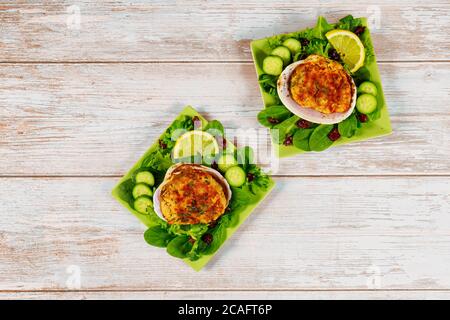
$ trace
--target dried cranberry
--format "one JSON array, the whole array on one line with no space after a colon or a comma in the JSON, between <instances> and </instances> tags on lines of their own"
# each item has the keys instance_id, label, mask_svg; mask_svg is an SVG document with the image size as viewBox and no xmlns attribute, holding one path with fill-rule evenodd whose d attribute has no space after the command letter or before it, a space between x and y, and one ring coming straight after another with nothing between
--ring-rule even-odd
<instances>
[{"instance_id":1,"label":"dried cranberry","mask_svg":"<svg viewBox=\"0 0 450 320\"><path fill-rule=\"evenodd\" d=\"M368 116L365 114L358 114L358 118L360 122L364 123L368 121Z\"/></svg>"},{"instance_id":2,"label":"dried cranberry","mask_svg":"<svg viewBox=\"0 0 450 320\"><path fill-rule=\"evenodd\" d=\"M303 119L299 119L301 120L298 120L296 124L297 126L298 127L304 129L310 128L311 124L309 121Z\"/></svg>"},{"instance_id":3,"label":"dried cranberry","mask_svg":"<svg viewBox=\"0 0 450 320\"><path fill-rule=\"evenodd\" d=\"M201 238L203 242L204 242L208 245L212 244L213 238L212 234L208 233L206 233L201 237L203 238Z\"/></svg>"},{"instance_id":4,"label":"dried cranberry","mask_svg":"<svg viewBox=\"0 0 450 320\"><path fill-rule=\"evenodd\" d=\"M212 222L208 225L210 228L215 228L213 227L217 226L217 222L218 224L217 220L216 220Z\"/></svg>"},{"instance_id":5,"label":"dried cranberry","mask_svg":"<svg viewBox=\"0 0 450 320\"><path fill-rule=\"evenodd\" d=\"M190 244L194 244L196 240L194 238L190 237L189 237L188 241Z\"/></svg>"},{"instance_id":6,"label":"dried cranberry","mask_svg":"<svg viewBox=\"0 0 450 320\"><path fill-rule=\"evenodd\" d=\"M195 129L201 128L202 123L198 116L194 116L193 118L192 116L192 119L194 126Z\"/></svg>"},{"instance_id":7,"label":"dried cranberry","mask_svg":"<svg viewBox=\"0 0 450 320\"><path fill-rule=\"evenodd\" d=\"M340 56L338 52L333 48L331 48L330 50L329 48L328 54L330 58L331 59L337 61L341 60L340 59Z\"/></svg>"},{"instance_id":8,"label":"dried cranberry","mask_svg":"<svg viewBox=\"0 0 450 320\"><path fill-rule=\"evenodd\" d=\"M287 136L284 141L283 143L285 146L289 146L293 144L293 136Z\"/></svg>"},{"instance_id":9,"label":"dried cranberry","mask_svg":"<svg viewBox=\"0 0 450 320\"><path fill-rule=\"evenodd\" d=\"M267 119L269 123L274 124L278 124L280 121L277 119L272 117L268 117Z\"/></svg>"},{"instance_id":10,"label":"dried cranberry","mask_svg":"<svg viewBox=\"0 0 450 320\"><path fill-rule=\"evenodd\" d=\"M219 148L224 149L226 148L226 139L222 136L218 136L217 135L216 140L219 146Z\"/></svg>"},{"instance_id":11,"label":"dried cranberry","mask_svg":"<svg viewBox=\"0 0 450 320\"><path fill-rule=\"evenodd\" d=\"M213 161L215 162L212 162L211 167L212 168L216 170L218 170L218 166L217 162Z\"/></svg>"},{"instance_id":12,"label":"dried cranberry","mask_svg":"<svg viewBox=\"0 0 450 320\"><path fill-rule=\"evenodd\" d=\"M302 46L308 46L310 42L309 40L305 38L301 38L300 41Z\"/></svg>"},{"instance_id":13,"label":"dried cranberry","mask_svg":"<svg viewBox=\"0 0 450 320\"><path fill-rule=\"evenodd\" d=\"M248 172L247 177L248 182L252 182L254 179L254 174L250 173L249 174Z\"/></svg>"},{"instance_id":14,"label":"dried cranberry","mask_svg":"<svg viewBox=\"0 0 450 320\"><path fill-rule=\"evenodd\" d=\"M161 149L166 149L167 148L167 144L161 140L159 140L159 145Z\"/></svg>"},{"instance_id":15,"label":"dried cranberry","mask_svg":"<svg viewBox=\"0 0 450 320\"><path fill-rule=\"evenodd\" d=\"M304 60L309 56L305 53L301 54L298 58L297 61L302 60Z\"/></svg>"},{"instance_id":16,"label":"dried cranberry","mask_svg":"<svg viewBox=\"0 0 450 320\"><path fill-rule=\"evenodd\" d=\"M354 31L355 34L359 36L363 33L364 33L365 29L365 26L357 26Z\"/></svg>"},{"instance_id":17,"label":"dried cranberry","mask_svg":"<svg viewBox=\"0 0 450 320\"><path fill-rule=\"evenodd\" d=\"M339 139L341 135L340 134L337 127L334 127L328 135L328 137L331 141L335 141Z\"/></svg>"}]
</instances>

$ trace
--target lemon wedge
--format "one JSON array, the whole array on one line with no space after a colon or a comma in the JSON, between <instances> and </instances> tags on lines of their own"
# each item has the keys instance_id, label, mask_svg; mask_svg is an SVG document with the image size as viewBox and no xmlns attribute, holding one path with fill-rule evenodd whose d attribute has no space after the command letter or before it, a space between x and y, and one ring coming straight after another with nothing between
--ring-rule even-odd
<instances>
[{"instance_id":1,"label":"lemon wedge","mask_svg":"<svg viewBox=\"0 0 450 320\"><path fill-rule=\"evenodd\" d=\"M198 130L194 130L185 133L178 138L175 144L173 151L173 155L174 159L178 159L188 157L199 155L206 156L211 156L219 153L219 146L214 136L207 132L202 131Z\"/></svg>"},{"instance_id":2,"label":"lemon wedge","mask_svg":"<svg viewBox=\"0 0 450 320\"><path fill-rule=\"evenodd\" d=\"M342 30L338 29L327 32L325 36L334 48L339 54L341 59L349 69L351 73L354 73L364 65L365 56L365 52L364 45L356 34L347 30Z\"/></svg>"}]
</instances>

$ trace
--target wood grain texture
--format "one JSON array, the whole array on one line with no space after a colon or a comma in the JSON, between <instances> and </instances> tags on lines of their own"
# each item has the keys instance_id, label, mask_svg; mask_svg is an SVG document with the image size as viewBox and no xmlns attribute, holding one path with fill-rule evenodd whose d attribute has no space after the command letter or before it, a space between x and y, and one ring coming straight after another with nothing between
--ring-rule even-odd
<instances>
[{"instance_id":1,"label":"wood grain texture","mask_svg":"<svg viewBox=\"0 0 450 320\"><path fill-rule=\"evenodd\" d=\"M374 278L379 276L376 289L450 289L450 277L447 266L450 262L450 183L447 177L318 177L312 178L278 178L275 190L224 246L204 271L196 273L187 266L166 254L164 250L148 246L143 239L144 226L108 195L117 179L110 178L0 178L0 199L8 199L0 204L0 290L64 290L69 276L67 268L72 265L79 266L81 273L81 289L86 290L287 290L363 290L370 289Z\"/></svg>"},{"instance_id":2,"label":"wood grain texture","mask_svg":"<svg viewBox=\"0 0 450 320\"><path fill-rule=\"evenodd\" d=\"M259 139L246 139L242 134L238 140L259 148L261 164L269 162L263 151L269 151L267 131L257 123L256 116L262 105L253 66L249 64L193 64L176 63L168 64L5 64L0 71L2 81L0 85L0 175L120 175L128 170L170 123L183 106L190 103L209 118L221 120L232 135L237 127L259 129ZM394 133L390 136L331 149L323 153L306 154L280 161L275 174L290 175L319 175L441 174L450 174L450 143L448 137L450 130L450 63L429 64L423 63L385 63L380 65L388 107L392 117Z\"/></svg>"},{"instance_id":3,"label":"wood grain texture","mask_svg":"<svg viewBox=\"0 0 450 320\"><path fill-rule=\"evenodd\" d=\"M154 1L139 3L128 1L76 1L77 7L72 7L74 1L30 2L3 1L0 11L0 22L2 29L0 44L2 52L1 61L190 61L250 61L249 40L270 36L274 34L294 31L314 25L318 15L323 15L332 22L350 13L356 16L367 16L375 19L376 25L373 29L373 38L379 60L449 60L450 40L446 33L441 31L450 29L450 7L448 1L413 1L393 3L389 1L367 1L363 4L352 1L342 1L338 3L330 1L297 1L293 0L267 1L229 1L225 2L209 1ZM79 27L75 15L80 12Z\"/></svg>"},{"instance_id":4,"label":"wood grain texture","mask_svg":"<svg viewBox=\"0 0 450 320\"><path fill-rule=\"evenodd\" d=\"M450 298L450 181L450 39L444 31L450 29L450 4L448 0L418 1L333 1L257 0L239 1L76 1L50 1L2 1L0 9L0 299L38 298L61 299L169 299L266 299L403 298L407 299ZM222 120L230 136L237 127L260 128L255 117L262 105L249 50L250 40L312 26L319 14L333 22L349 13L367 17L377 24L371 29L394 131L390 136L282 160L274 172L278 186L227 244L204 271L197 273L159 249L147 246L141 237L145 227L110 197L110 190L185 105L190 103L210 119ZM67 285L73 265L81 271L81 290L74 290ZM246 141L260 150L267 148L267 131L263 129L259 140ZM79 29L75 13L81 11Z\"/></svg>"}]
</instances>

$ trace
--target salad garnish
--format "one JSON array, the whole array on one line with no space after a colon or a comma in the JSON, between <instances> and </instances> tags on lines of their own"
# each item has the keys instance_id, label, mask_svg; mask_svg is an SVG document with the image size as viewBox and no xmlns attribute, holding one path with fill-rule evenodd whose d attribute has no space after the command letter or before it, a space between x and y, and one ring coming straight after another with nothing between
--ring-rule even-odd
<instances>
[{"instance_id":1,"label":"salad garnish","mask_svg":"<svg viewBox=\"0 0 450 320\"><path fill-rule=\"evenodd\" d=\"M261 72L258 80L262 91L271 97L274 102L258 114L258 120L261 125L271 129L273 143L307 151L322 151L332 146L334 142L355 136L359 130L363 130L365 125L380 118L382 104L379 99L380 83L373 82L368 66L375 62L375 56L368 29L363 19L348 15L334 24L329 24L324 17L319 17L315 27L292 33L274 36L267 39L268 45L271 49L261 61ZM305 59L312 55L318 55L340 63L347 71L356 85L356 106L352 111L348 111L349 116L336 124L327 124L315 123L299 117L286 108L281 101L277 91L277 85L278 77L289 64Z\"/></svg>"}]
</instances>

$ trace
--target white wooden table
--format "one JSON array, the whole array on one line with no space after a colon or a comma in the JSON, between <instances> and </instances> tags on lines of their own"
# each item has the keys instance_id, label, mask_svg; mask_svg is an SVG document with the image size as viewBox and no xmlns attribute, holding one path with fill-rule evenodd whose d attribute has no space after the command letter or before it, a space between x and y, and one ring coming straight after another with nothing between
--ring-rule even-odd
<instances>
[{"instance_id":1,"label":"white wooden table","mask_svg":"<svg viewBox=\"0 0 450 320\"><path fill-rule=\"evenodd\" d=\"M352 1L216 1L162 1L133 2L125 1L75 1L27 2L1 1L0 12L0 298L414 298L450 298L450 36L450 4L449 0L409 1L374 0L373 5ZM192 105L212 119L217 118L230 128L239 126L258 127L255 116L262 105L249 50L249 40L313 25L319 14L332 21L349 14L374 17L373 37L394 131L391 136L282 160L276 176L277 188L200 274L158 249L147 246L142 237L144 226L109 196L112 188L186 103Z\"/></svg>"}]
</instances>

